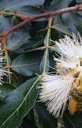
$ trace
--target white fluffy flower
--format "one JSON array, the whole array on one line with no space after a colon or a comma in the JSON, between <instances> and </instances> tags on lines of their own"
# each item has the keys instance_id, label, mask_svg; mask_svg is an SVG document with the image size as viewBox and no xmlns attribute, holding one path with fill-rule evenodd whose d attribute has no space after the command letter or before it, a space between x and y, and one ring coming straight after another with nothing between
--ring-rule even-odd
<instances>
[{"instance_id":1,"label":"white fluffy flower","mask_svg":"<svg viewBox=\"0 0 82 128\"><path fill-rule=\"evenodd\" d=\"M8 71L6 71L3 67L4 62L5 58L3 54L3 52L1 46L3 44L0 44L0 85L2 85L3 81L3 76L7 75Z\"/></svg>"},{"instance_id":2,"label":"white fluffy flower","mask_svg":"<svg viewBox=\"0 0 82 128\"><path fill-rule=\"evenodd\" d=\"M65 38L61 39L57 42L57 41L55 42L56 52L57 52L59 56L57 59L55 56L54 60L56 61L56 72L58 73L51 75L45 74L43 80L42 78L42 83L40 95L40 98L42 102L45 102L50 113L51 113L56 116L62 115L60 116L62 116L67 104L67 102L70 97L70 95L69 94L72 87L73 83L75 79L75 75L79 72L82 72L82 40L80 36L76 37L73 33L73 38L70 37L66 35Z\"/></svg>"},{"instance_id":3,"label":"white fluffy flower","mask_svg":"<svg viewBox=\"0 0 82 128\"><path fill-rule=\"evenodd\" d=\"M65 111L66 104L69 97L69 91L71 88L72 83L74 79L73 77L69 75L65 77L66 76L56 75L45 75L45 80L42 84L42 90L40 94L40 100L41 98L44 103L45 101L48 107L48 110L54 115L59 116L60 112L62 116L64 109Z\"/></svg>"},{"instance_id":4,"label":"white fluffy flower","mask_svg":"<svg viewBox=\"0 0 82 128\"><path fill-rule=\"evenodd\" d=\"M70 38L70 37L66 35L64 39L60 39L58 43L57 41L55 42L56 44L58 54L62 57L58 58L54 58L54 60L55 60L58 65L59 63L62 67L69 68L73 68L77 67L77 64L78 66L80 61L78 60L82 59L82 39L79 34L78 38L77 36L76 38L75 34L73 34L73 38Z\"/></svg>"}]
</instances>

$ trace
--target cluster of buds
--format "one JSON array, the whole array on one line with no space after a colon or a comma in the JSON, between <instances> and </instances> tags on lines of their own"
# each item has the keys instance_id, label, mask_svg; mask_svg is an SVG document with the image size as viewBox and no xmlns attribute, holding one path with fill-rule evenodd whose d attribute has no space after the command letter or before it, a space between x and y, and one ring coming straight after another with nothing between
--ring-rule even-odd
<instances>
[{"instance_id":1,"label":"cluster of buds","mask_svg":"<svg viewBox=\"0 0 82 128\"><path fill-rule=\"evenodd\" d=\"M57 116L62 116L66 108L67 107L71 114L82 111L82 39L79 33L77 36L74 34L70 37L66 35L65 36L63 39L59 39L59 41L54 41L55 43L55 49L58 54L58 57L54 57L54 61L56 62L56 74L45 74L43 79L42 80L42 84L41 88L40 97L41 101L46 103L47 108L51 114L52 113L54 116L59 117Z\"/></svg>"}]
</instances>

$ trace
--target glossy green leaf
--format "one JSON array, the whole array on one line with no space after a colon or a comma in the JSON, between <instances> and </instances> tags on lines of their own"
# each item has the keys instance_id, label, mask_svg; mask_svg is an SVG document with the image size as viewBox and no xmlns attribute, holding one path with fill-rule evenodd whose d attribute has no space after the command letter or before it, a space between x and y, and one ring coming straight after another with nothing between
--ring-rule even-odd
<instances>
[{"instance_id":1,"label":"glossy green leaf","mask_svg":"<svg viewBox=\"0 0 82 128\"><path fill-rule=\"evenodd\" d=\"M7 83L5 83L1 86L0 87L0 99L2 100L6 97L8 93L15 89L16 88L12 85Z\"/></svg>"},{"instance_id":2,"label":"glossy green leaf","mask_svg":"<svg viewBox=\"0 0 82 128\"><path fill-rule=\"evenodd\" d=\"M82 17L82 11L79 11L78 14L80 14Z\"/></svg>"},{"instance_id":3,"label":"glossy green leaf","mask_svg":"<svg viewBox=\"0 0 82 128\"><path fill-rule=\"evenodd\" d=\"M72 32L77 33L79 30L80 34L82 30L81 24L82 26L82 18L78 13L74 14L76 13L66 13L68 14L63 14L63 18L65 26L68 26L71 30ZM78 19L78 20L77 21L77 19ZM69 21L68 22L68 20L69 20Z\"/></svg>"},{"instance_id":4,"label":"glossy green leaf","mask_svg":"<svg viewBox=\"0 0 82 128\"><path fill-rule=\"evenodd\" d=\"M5 99L1 105L0 103L0 128L15 128L20 125L21 122L23 118L33 107L35 103L38 93L38 89L36 89L36 88L38 84L39 78L35 77L37 78L33 78L29 80L28 80L24 83L18 87L18 88L13 91L9 93Z\"/></svg>"},{"instance_id":5,"label":"glossy green leaf","mask_svg":"<svg viewBox=\"0 0 82 128\"><path fill-rule=\"evenodd\" d=\"M29 38L30 37L28 33L23 30L19 30L9 35L9 37L7 39L8 48L10 51L14 51L21 47L22 45L27 43Z\"/></svg>"},{"instance_id":6,"label":"glossy green leaf","mask_svg":"<svg viewBox=\"0 0 82 128\"><path fill-rule=\"evenodd\" d=\"M54 24L59 25L65 26L63 24L63 23L62 19L60 15L58 15L54 17L53 25L56 25Z\"/></svg>"},{"instance_id":7,"label":"glossy green leaf","mask_svg":"<svg viewBox=\"0 0 82 128\"><path fill-rule=\"evenodd\" d=\"M68 7L70 3L72 0L65 0L67 1L63 0L59 1L61 0L53 0L50 5L47 9L48 11L53 10L64 8Z\"/></svg>"},{"instance_id":8,"label":"glossy green leaf","mask_svg":"<svg viewBox=\"0 0 82 128\"><path fill-rule=\"evenodd\" d=\"M76 26L80 26L81 28L82 22L82 18L78 13L74 14L76 13L72 13L71 15L74 22ZM77 21L77 19L78 19L78 20Z\"/></svg>"},{"instance_id":9,"label":"glossy green leaf","mask_svg":"<svg viewBox=\"0 0 82 128\"><path fill-rule=\"evenodd\" d=\"M27 39L28 37L24 38L23 40L21 40L21 42L19 42L19 44L17 46L20 46L18 49L15 48L16 50L13 51L17 53L26 53L31 51L37 47L39 47L43 43L43 37L37 37L35 39L32 39L30 38L30 39ZM23 44L22 46L19 45ZM24 42L25 39L25 42ZM11 48L12 48L12 45ZM22 41L23 41L23 42ZM23 44L24 43L24 44Z\"/></svg>"},{"instance_id":10,"label":"glossy green leaf","mask_svg":"<svg viewBox=\"0 0 82 128\"><path fill-rule=\"evenodd\" d=\"M0 15L0 33L3 32L11 27L11 23L9 18L7 17L2 16L4 15Z\"/></svg>"},{"instance_id":11,"label":"glossy green leaf","mask_svg":"<svg viewBox=\"0 0 82 128\"><path fill-rule=\"evenodd\" d=\"M72 35L71 30L65 26L58 24L54 24L51 28L55 29L61 32L70 36Z\"/></svg>"},{"instance_id":12,"label":"glossy green leaf","mask_svg":"<svg viewBox=\"0 0 82 128\"><path fill-rule=\"evenodd\" d=\"M1 8L4 7L6 11L7 10L15 10L16 8L17 12L19 8L25 5L39 5L43 4L44 0L39 1L41 0L36 1L38 0L30 0L26 1L28 0L22 0L24 1L20 0L16 1L18 0L13 0L9 1L11 0L4 1L6 0L1 0L0 2L0 6Z\"/></svg>"},{"instance_id":13,"label":"glossy green leaf","mask_svg":"<svg viewBox=\"0 0 82 128\"><path fill-rule=\"evenodd\" d=\"M73 20L73 18L71 14L72 13L65 13L67 14L63 14L62 17L64 25L68 27L72 32L76 33L77 31L75 20ZM77 20L77 19L76 18L76 20Z\"/></svg>"},{"instance_id":14,"label":"glossy green leaf","mask_svg":"<svg viewBox=\"0 0 82 128\"><path fill-rule=\"evenodd\" d=\"M75 25L77 29L77 31L81 32L79 33L82 34L82 16L77 13L75 14L76 13L72 13L71 15L73 22ZM77 21L77 19L78 19L78 20Z\"/></svg>"},{"instance_id":15,"label":"glossy green leaf","mask_svg":"<svg viewBox=\"0 0 82 128\"><path fill-rule=\"evenodd\" d=\"M81 2L82 4L82 0L76 0L76 2L80 4Z\"/></svg>"},{"instance_id":16,"label":"glossy green leaf","mask_svg":"<svg viewBox=\"0 0 82 128\"><path fill-rule=\"evenodd\" d=\"M46 109L47 108L43 105L45 104L40 103L36 103L35 110L36 108L36 112L38 115L38 121L39 119L38 125L42 128L57 128L57 119L50 114L49 113Z\"/></svg>"},{"instance_id":17,"label":"glossy green leaf","mask_svg":"<svg viewBox=\"0 0 82 128\"><path fill-rule=\"evenodd\" d=\"M23 6L19 9L20 13L25 14L23 15L28 15L29 16L39 14L44 12L40 7L32 6L33 5L29 6L31 5L25 5Z\"/></svg>"},{"instance_id":18,"label":"glossy green leaf","mask_svg":"<svg viewBox=\"0 0 82 128\"><path fill-rule=\"evenodd\" d=\"M82 113L78 114L71 115L68 111L66 113L65 111L63 118L65 126L65 128L82 128Z\"/></svg>"},{"instance_id":19,"label":"glossy green leaf","mask_svg":"<svg viewBox=\"0 0 82 128\"><path fill-rule=\"evenodd\" d=\"M21 55L18 56L12 63L12 69L20 74L27 76L31 76L37 74L35 73L40 73L40 64L41 58L42 58L40 53L38 52L34 52L32 53L28 53Z\"/></svg>"}]
</instances>

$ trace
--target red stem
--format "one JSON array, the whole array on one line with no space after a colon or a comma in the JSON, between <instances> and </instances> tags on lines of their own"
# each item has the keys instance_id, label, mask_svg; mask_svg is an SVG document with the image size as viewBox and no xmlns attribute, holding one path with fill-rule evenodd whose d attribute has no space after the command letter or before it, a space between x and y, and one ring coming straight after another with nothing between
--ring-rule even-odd
<instances>
[{"instance_id":1,"label":"red stem","mask_svg":"<svg viewBox=\"0 0 82 128\"><path fill-rule=\"evenodd\" d=\"M40 14L27 18L23 21L20 23L16 25L4 32L0 34L1 39L3 37L5 37L14 31L23 26L27 23L37 19L45 17L46 18L47 17L51 17L64 13L76 11L82 11L82 4L78 5L75 5L75 6L62 9L58 10L45 13Z\"/></svg>"}]
</instances>

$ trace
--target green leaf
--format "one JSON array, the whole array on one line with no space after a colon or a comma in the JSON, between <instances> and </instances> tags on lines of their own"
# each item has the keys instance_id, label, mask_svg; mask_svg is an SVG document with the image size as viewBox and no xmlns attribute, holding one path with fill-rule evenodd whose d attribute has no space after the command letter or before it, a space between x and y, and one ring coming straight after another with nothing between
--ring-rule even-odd
<instances>
[{"instance_id":1,"label":"green leaf","mask_svg":"<svg viewBox=\"0 0 82 128\"><path fill-rule=\"evenodd\" d=\"M36 89L36 85L37 86L39 82L39 78L35 77L36 78L33 78L29 80L28 80L16 89L8 94L3 103L3 104L0 105L0 128L15 128L19 126L23 118L33 107L36 101L38 93L38 89Z\"/></svg>"},{"instance_id":2,"label":"green leaf","mask_svg":"<svg viewBox=\"0 0 82 128\"><path fill-rule=\"evenodd\" d=\"M80 4L81 2L82 4L82 0L76 0L76 2Z\"/></svg>"},{"instance_id":3,"label":"green leaf","mask_svg":"<svg viewBox=\"0 0 82 128\"><path fill-rule=\"evenodd\" d=\"M78 26L80 26L81 28L82 22L82 18L78 13L74 14L76 13L71 13L71 15L75 25ZM77 19L78 19L78 20L77 21Z\"/></svg>"},{"instance_id":4,"label":"green leaf","mask_svg":"<svg viewBox=\"0 0 82 128\"><path fill-rule=\"evenodd\" d=\"M82 17L82 11L79 11L78 14L80 14Z\"/></svg>"},{"instance_id":5,"label":"green leaf","mask_svg":"<svg viewBox=\"0 0 82 128\"><path fill-rule=\"evenodd\" d=\"M10 22L8 17L4 17L3 15L0 15L0 33L10 28L11 26L11 22Z\"/></svg>"},{"instance_id":6,"label":"green leaf","mask_svg":"<svg viewBox=\"0 0 82 128\"><path fill-rule=\"evenodd\" d=\"M71 15L73 22L75 25L77 29L77 33L79 31L81 35L82 33L82 16L78 13L74 14L76 13L71 13ZM81 12L82 14L82 11ZM77 21L77 19L78 19L78 20Z\"/></svg>"},{"instance_id":7,"label":"green leaf","mask_svg":"<svg viewBox=\"0 0 82 128\"><path fill-rule=\"evenodd\" d=\"M49 70L49 64L50 66L49 57L49 50L47 48L44 52L40 65L40 69L42 73L48 72Z\"/></svg>"},{"instance_id":8,"label":"green leaf","mask_svg":"<svg viewBox=\"0 0 82 128\"><path fill-rule=\"evenodd\" d=\"M12 62L12 70L13 70L19 73L20 74L27 76L31 76L36 74L34 73L38 73L39 75L40 71L40 62L42 57L40 53L41 52L31 52L33 53L28 53L20 55Z\"/></svg>"},{"instance_id":9,"label":"green leaf","mask_svg":"<svg viewBox=\"0 0 82 128\"><path fill-rule=\"evenodd\" d=\"M78 114L71 115L67 110L64 114L63 119L64 120L65 128L82 128L82 113Z\"/></svg>"},{"instance_id":10,"label":"green leaf","mask_svg":"<svg viewBox=\"0 0 82 128\"><path fill-rule=\"evenodd\" d=\"M72 0L65 0L67 1L63 0L59 1L61 0L53 0L50 5L46 10L46 11L57 10L55 9L60 9L68 7Z\"/></svg>"},{"instance_id":11,"label":"green leaf","mask_svg":"<svg viewBox=\"0 0 82 128\"><path fill-rule=\"evenodd\" d=\"M36 111L36 112L38 115L38 120L40 121L37 122L39 126L40 125L41 128L57 128L57 119L53 116L50 114L49 113L46 109L47 108L43 105L45 104L40 103L36 103L35 107Z\"/></svg>"},{"instance_id":12,"label":"green leaf","mask_svg":"<svg viewBox=\"0 0 82 128\"><path fill-rule=\"evenodd\" d=\"M5 1L6 0L1 0L0 2L0 6L1 8L4 7L6 11L7 10L17 10L17 12L19 8L25 5L40 5L44 3L44 0L37 0L39 1L35 0L30 0L26 1L28 0L22 0L24 1L20 0L16 1L18 0L11 0L11 1L9 0Z\"/></svg>"},{"instance_id":13,"label":"green leaf","mask_svg":"<svg viewBox=\"0 0 82 128\"><path fill-rule=\"evenodd\" d=\"M41 45L43 43L43 37L38 37L34 39L29 39L27 40L28 37L23 39L23 40L20 40L21 42L19 42L19 45L16 44L17 46L20 46L18 49L15 48L16 50L13 51L17 53L26 53L32 51L33 49ZM21 44L23 44L22 46L20 46ZM24 41L26 42L24 43ZM22 41L23 41L23 42ZM23 43L24 43L24 44ZM12 48L12 47L11 47ZM10 49L11 50L11 49Z\"/></svg>"},{"instance_id":14,"label":"green leaf","mask_svg":"<svg viewBox=\"0 0 82 128\"><path fill-rule=\"evenodd\" d=\"M53 25L56 24L64 25L63 24L63 23L62 19L60 15L58 15L54 17Z\"/></svg>"},{"instance_id":15,"label":"green leaf","mask_svg":"<svg viewBox=\"0 0 82 128\"><path fill-rule=\"evenodd\" d=\"M61 32L70 36L72 35L71 30L65 26L58 24L54 24L51 28L55 29Z\"/></svg>"},{"instance_id":16,"label":"green leaf","mask_svg":"<svg viewBox=\"0 0 82 128\"><path fill-rule=\"evenodd\" d=\"M1 86L0 87L0 99L2 100L6 97L8 93L12 91L12 90L16 88L10 84L6 83L5 83Z\"/></svg>"},{"instance_id":17,"label":"green leaf","mask_svg":"<svg viewBox=\"0 0 82 128\"><path fill-rule=\"evenodd\" d=\"M62 15L63 24L69 28L72 32L76 33L77 31L75 20L73 20L73 18L71 14L73 13L67 13ZM76 18L76 20L77 20L77 19Z\"/></svg>"},{"instance_id":18,"label":"green leaf","mask_svg":"<svg viewBox=\"0 0 82 128\"><path fill-rule=\"evenodd\" d=\"M39 7L38 7L31 5L32 6L28 5L26 5L22 6L19 10L21 14L22 13L24 15L28 15L29 16L39 14L45 12Z\"/></svg>"},{"instance_id":19,"label":"green leaf","mask_svg":"<svg viewBox=\"0 0 82 128\"><path fill-rule=\"evenodd\" d=\"M12 35L11 33L7 39L8 48L11 52L12 51L16 50L22 46L22 45L27 43L29 38L30 37L28 33L23 30L16 30L18 31L12 33Z\"/></svg>"}]
</instances>

